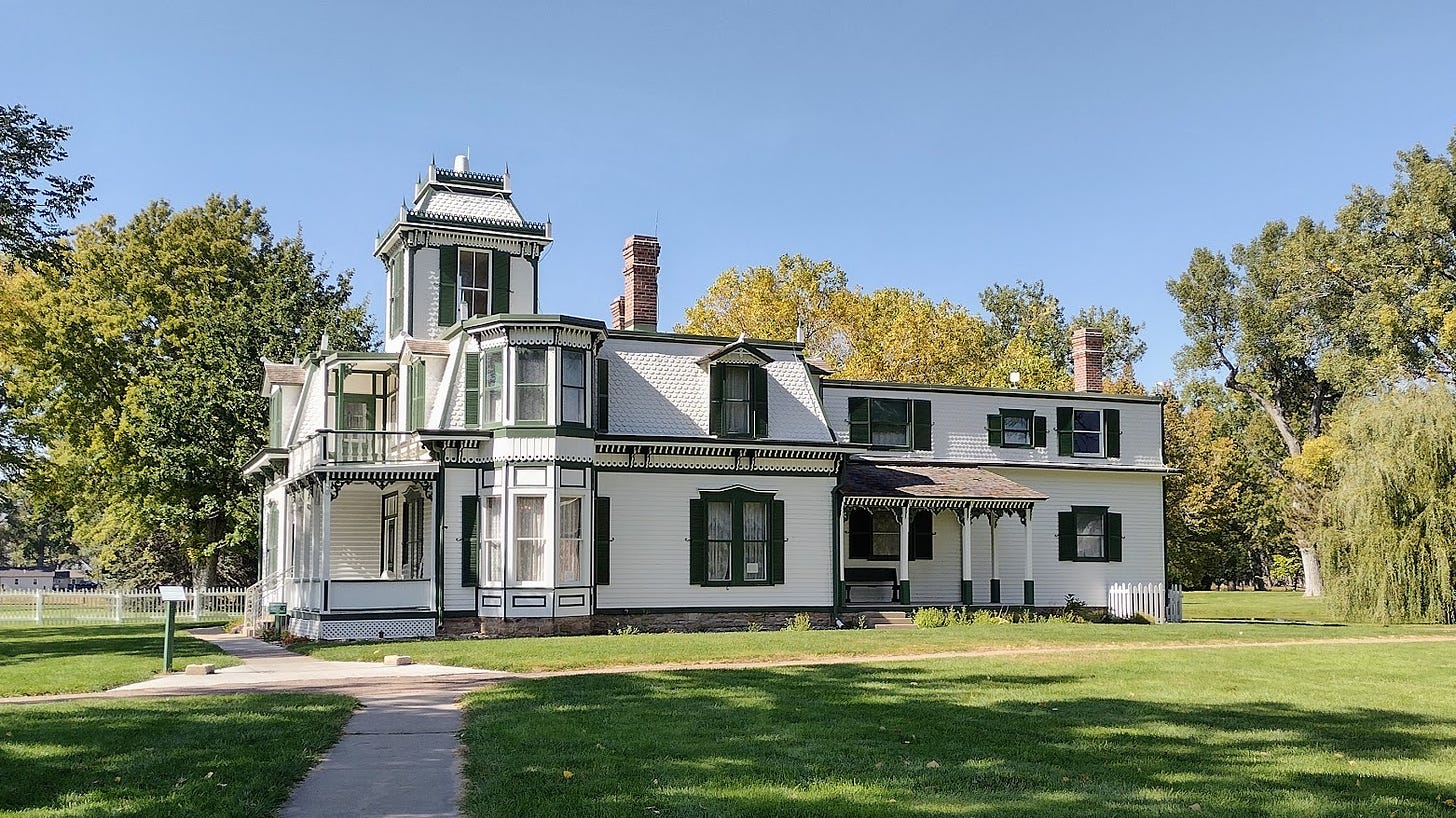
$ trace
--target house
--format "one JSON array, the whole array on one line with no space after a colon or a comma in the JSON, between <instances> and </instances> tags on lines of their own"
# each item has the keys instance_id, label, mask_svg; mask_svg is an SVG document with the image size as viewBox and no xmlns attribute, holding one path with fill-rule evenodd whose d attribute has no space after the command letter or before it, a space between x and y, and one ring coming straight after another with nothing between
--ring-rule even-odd
<instances>
[{"instance_id":1,"label":"house","mask_svg":"<svg viewBox=\"0 0 1456 818\"><path fill-rule=\"evenodd\" d=\"M551 224L524 220L512 200L510 176L474 173L460 156L452 169L432 168L374 248L388 279L384 349L378 353L319 350L294 363L266 362L262 394L270 399L270 443L245 468L262 483L261 601L286 604L293 633L322 640L476 633L495 635L587 633L627 625L645 629L726 629L809 612L820 626L859 608L957 604L1056 607L1070 594L1100 607L1112 582L1162 582L1164 573L1162 419L1160 399L1101 393L1101 337L1093 330L1075 334L1075 393L923 386L832 379L793 342L699 337L662 332L657 323L659 241L635 234L624 243L624 293L610 305L610 322L541 312L541 257L552 240Z\"/></svg>"}]
</instances>

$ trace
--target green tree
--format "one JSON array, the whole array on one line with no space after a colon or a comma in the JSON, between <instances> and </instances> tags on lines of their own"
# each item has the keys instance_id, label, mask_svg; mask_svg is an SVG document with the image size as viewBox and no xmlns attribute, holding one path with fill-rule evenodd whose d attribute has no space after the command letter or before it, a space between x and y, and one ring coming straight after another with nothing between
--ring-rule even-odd
<instances>
[{"instance_id":1,"label":"green tree","mask_svg":"<svg viewBox=\"0 0 1456 818\"><path fill-rule=\"evenodd\" d=\"M68 126L50 124L19 105L0 106L0 255L28 261L57 258L61 237L66 233L61 220L76 218L82 206L91 201L92 176L87 175L72 179L46 170L68 157L63 144L70 134Z\"/></svg>"},{"instance_id":2,"label":"green tree","mask_svg":"<svg viewBox=\"0 0 1456 818\"><path fill-rule=\"evenodd\" d=\"M256 497L239 470L266 438L266 401L257 393L263 357L284 361L313 349L326 331L335 350L362 349L372 344L373 329L364 306L352 304L351 273L334 276L320 270L299 236L276 241L261 209L241 199L214 196L198 207L175 211L165 202L153 203L120 228L110 216L78 229L66 264L12 264L0 279L0 366L10 374L13 397L46 443L46 458L24 478L35 495L68 508L77 539L102 575L116 582L152 583L159 578L190 579L197 585L248 581L254 568Z\"/></svg>"},{"instance_id":3,"label":"green tree","mask_svg":"<svg viewBox=\"0 0 1456 818\"><path fill-rule=\"evenodd\" d=\"M992 330L991 337L995 353L1006 352L1016 339L1021 350L1035 350L1051 364L1070 373L1071 362L1070 331L1079 327L1095 328L1102 332L1104 341L1103 371L1107 380L1132 385L1135 381L1132 368L1146 353L1147 345L1139 336L1145 325L1133 321L1114 307L1089 306L1081 309L1069 323L1059 299L1048 293L1044 281L1027 282L1019 280L1011 285L995 284L981 291L980 302ZM1046 364L1029 363L1031 368L1039 369Z\"/></svg>"}]
</instances>

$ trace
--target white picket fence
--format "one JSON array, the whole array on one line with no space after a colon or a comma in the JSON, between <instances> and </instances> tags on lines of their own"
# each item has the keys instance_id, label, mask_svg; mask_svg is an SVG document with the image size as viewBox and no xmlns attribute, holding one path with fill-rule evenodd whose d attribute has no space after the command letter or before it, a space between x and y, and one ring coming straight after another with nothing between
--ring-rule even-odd
<instances>
[{"instance_id":1,"label":"white picket fence","mask_svg":"<svg viewBox=\"0 0 1456 818\"><path fill-rule=\"evenodd\" d=\"M119 592L92 590L0 590L0 622L25 622L37 624L154 622L165 620L166 604L156 590ZM239 619L244 613L246 588L211 588L188 592L186 601L177 604L177 618L182 621L200 621L204 619Z\"/></svg>"},{"instance_id":2,"label":"white picket fence","mask_svg":"<svg viewBox=\"0 0 1456 818\"><path fill-rule=\"evenodd\" d=\"M1121 619L1130 619L1139 614L1144 614L1159 622L1182 622L1182 592L1180 586L1174 585L1165 589L1162 583L1142 583L1134 584L1116 583L1108 587L1108 611L1111 616Z\"/></svg>"}]
</instances>

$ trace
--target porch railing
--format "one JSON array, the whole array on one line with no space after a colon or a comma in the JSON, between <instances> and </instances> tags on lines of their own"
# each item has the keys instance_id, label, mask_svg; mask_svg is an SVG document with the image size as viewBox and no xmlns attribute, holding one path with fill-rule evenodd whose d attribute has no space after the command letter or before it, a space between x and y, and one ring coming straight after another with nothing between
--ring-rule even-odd
<instances>
[{"instance_id":1,"label":"porch railing","mask_svg":"<svg viewBox=\"0 0 1456 818\"><path fill-rule=\"evenodd\" d=\"M321 429L303 440L290 454L297 462L290 464L296 470L314 466L333 465L360 465L428 462L430 457L413 432L391 431L364 431Z\"/></svg>"}]
</instances>

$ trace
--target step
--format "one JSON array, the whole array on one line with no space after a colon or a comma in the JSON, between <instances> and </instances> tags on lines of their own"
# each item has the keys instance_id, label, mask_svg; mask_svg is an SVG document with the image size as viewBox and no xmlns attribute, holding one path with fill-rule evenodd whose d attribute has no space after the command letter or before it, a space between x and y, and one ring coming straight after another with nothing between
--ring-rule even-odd
<instances>
[{"instance_id":1,"label":"step","mask_svg":"<svg viewBox=\"0 0 1456 818\"><path fill-rule=\"evenodd\" d=\"M869 622L865 623L872 629L883 630L912 630L917 628L913 622Z\"/></svg>"}]
</instances>

